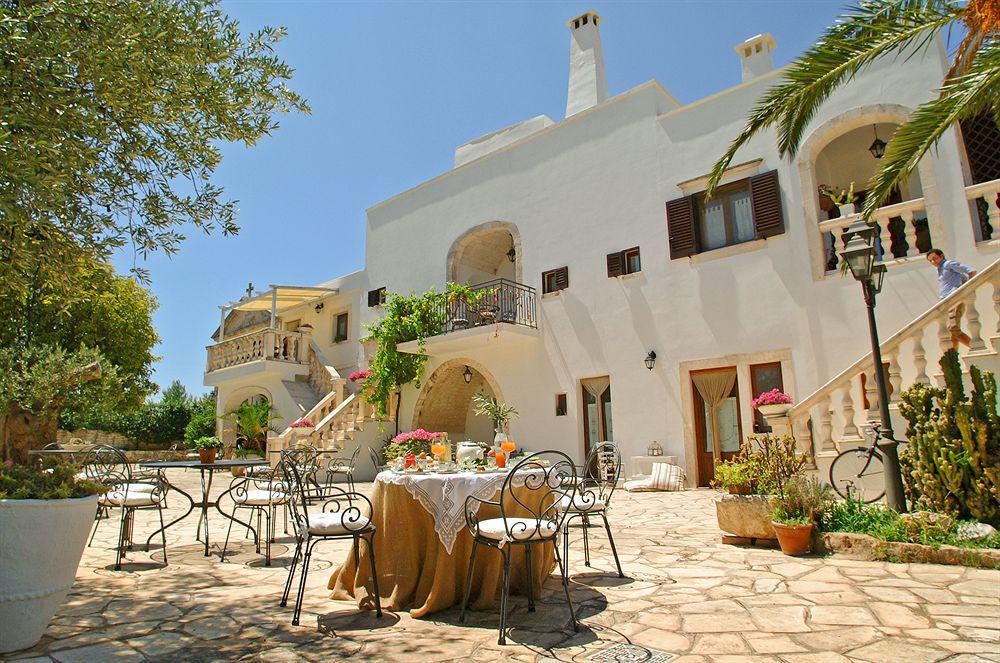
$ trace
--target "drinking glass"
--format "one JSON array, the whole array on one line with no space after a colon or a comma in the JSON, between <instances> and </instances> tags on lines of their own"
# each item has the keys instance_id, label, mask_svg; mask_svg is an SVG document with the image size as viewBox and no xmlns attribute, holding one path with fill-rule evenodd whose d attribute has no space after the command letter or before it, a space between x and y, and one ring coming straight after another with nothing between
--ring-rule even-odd
<instances>
[{"instance_id":1,"label":"drinking glass","mask_svg":"<svg viewBox=\"0 0 1000 663\"><path fill-rule=\"evenodd\" d=\"M442 462L444 453L445 453L446 449L443 442L434 441L431 446L431 453L435 456L439 463Z\"/></svg>"}]
</instances>

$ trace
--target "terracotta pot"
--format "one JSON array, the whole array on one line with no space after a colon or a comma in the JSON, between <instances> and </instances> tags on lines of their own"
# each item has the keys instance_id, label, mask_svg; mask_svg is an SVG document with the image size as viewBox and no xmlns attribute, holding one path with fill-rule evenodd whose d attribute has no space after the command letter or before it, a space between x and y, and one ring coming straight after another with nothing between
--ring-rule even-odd
<instances>
[{"instance_id":1,"label":"terracotta pot","mask_svg":"<svg viewBox=\"0 0 1000 663\"><path fill-rule=\"evenodd\" d=\"M728 490L729 494L740 495L750 495L750 485L729 485Z\"/></svg>"},{"instance_id":2,"label":"terracotta pot","mask_svg":"<svg viewBox=\"0 0 1000 663\"><path fill-rule=\"evenodd\" d=\"M784 554L792 556L808 554L811 550L811 537L814 526L813 524L799 525L787 525L772 521L772 525L777 535L780 547Z\"/></svg>"},{"instance_id":3,"label":"terracotta pot","mask_svg":"<svg viewBox=\"0 0 1000 663\"><path fill-rule=\"evenodd\" d=\"M230 467L232 476L237 477L243 477L246 472L246 467Z\"/></svg>"},{"instance_id":4,"label":"terracotta pot","mask_svg":"<svg viewBox=\"0 0 1000 663\"><path fill-rule=\"evenodd\" d=\"M198 452L200 459L203 464L211 464L215 462L218 450L213 448L213 449L198 448Z\"/></svg>"}]
</instances>

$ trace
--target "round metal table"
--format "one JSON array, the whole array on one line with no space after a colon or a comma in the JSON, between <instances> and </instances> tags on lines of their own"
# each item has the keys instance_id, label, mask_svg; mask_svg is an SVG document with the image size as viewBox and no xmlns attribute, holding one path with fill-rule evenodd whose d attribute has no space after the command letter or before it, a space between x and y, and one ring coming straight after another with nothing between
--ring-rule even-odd
<instances>
[{"instance_id":1,"label":"round metal table","mask_svg":"<svg viewBox=\"0 0 1000 663\"><path fill-rule=\"evenodd\" d=\"M211 501L209 496L213 476L216 471L268 465L266 461L259 459L234 459L230 460L218 460L213 463L203 463L199 460L185 461L156 461L140 463L139 468L154 469L158 471L169 469L196 469L200 472L202 499L197 503L192 496L167 480L169 488L183 495L190 503L187 512L152 533L147 540L147 548L154 537L189 516L197 506L200 510L199 524L196 529L198 541L204 537L205 556L209 556L208 508L217 505L217 501ZM218 509L217 510L224 516L242 525L248 525Z\"/></svg>"}]
</instances>

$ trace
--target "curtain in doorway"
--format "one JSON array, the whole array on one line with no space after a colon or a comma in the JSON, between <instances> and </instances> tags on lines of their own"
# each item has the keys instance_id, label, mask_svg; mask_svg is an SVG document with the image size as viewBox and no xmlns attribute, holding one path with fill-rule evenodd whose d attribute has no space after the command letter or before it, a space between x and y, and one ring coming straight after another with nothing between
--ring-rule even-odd
<instances>
[{"instance_id":1,"label":"curtain in doorway","mask_svg":"<svg viewBox=\"0 0 1000 663\"><path fill-rule=\"evenodd\" d=\"M721 441L719 435L717 419L717 410L719 405L728 397L735 383L737 375L735 369L726 371L717 371L692 375L692 380L709 410L713 442L713 453L715 462L721 461Z\"/></svg>"},{"instance_id":2,"label":"curtain in doorway","mask_svg":"<svg viewBox=\"0 0 1000 663\"><path fill-rule=\"evenodd\" d=\"M581 380L583 386L590 394L594 396L595 401L599 402L601 394L610 386L610 378L606 376L603 377L589 378Z\"/></svg>"}]
</instances>

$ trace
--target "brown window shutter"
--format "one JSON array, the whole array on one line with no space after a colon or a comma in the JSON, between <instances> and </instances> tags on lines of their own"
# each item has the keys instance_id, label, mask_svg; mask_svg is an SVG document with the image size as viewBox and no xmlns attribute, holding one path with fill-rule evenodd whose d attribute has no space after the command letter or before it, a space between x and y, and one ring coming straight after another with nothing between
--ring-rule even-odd
<instances>
[{"instance_id":1,"label":"brown window shutter","mask_svg":"<svg viewBox=\"0 0 1000 663\"><path fill-rule=\"evenodd\" d=\"M556 270L556 275L555 277L557 289L560 290L568 288L568 267L564 266Z\"/></svg>"},{"instance_id":2,"label":"brown window shutter","mask_svg":"<svg viewBox=\"0 0 1000 663\"><path fill-rule=\"evenodd\" d=\"M622 251L607 254L607 265L608 277L614 277L621 276L624 272L624 252Z\"/></svg>"},{"instance_id":3,"label":"brown window shutter","mask_svg":"<svg viewBox=\"0 0 1000 663\"><path fill-rule=\"evenodd\" d=\"M777 171L773 170L749 178L751 208L757 237L765 238L785 233L785 229L782 216L781 197Z\"/></svg>"},{"instance_id":4,"label":"brown window shutter","mask_svg":"<svg viewBox=\"0 0 1000 663\"><path fill-rule=\"evenodd\" d=\"M667 226L671 260L694 255L698 253L700 249L697 234L694 196L686 196L666 203Z\"/></svg>"}]
</instances>

